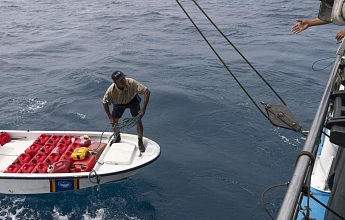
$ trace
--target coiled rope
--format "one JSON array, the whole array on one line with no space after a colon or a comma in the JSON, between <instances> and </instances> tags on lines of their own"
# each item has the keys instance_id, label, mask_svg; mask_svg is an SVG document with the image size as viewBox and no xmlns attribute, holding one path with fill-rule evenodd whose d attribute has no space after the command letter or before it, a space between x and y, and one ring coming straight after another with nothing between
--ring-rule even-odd
<instances>
[{"instance_id":1,"label":"coiled rope","mask_svg":"<svg viewBox=\"0 0 345 220\"><path fill-rule=\"evenodd\" d=\"M117 124L116 128L121 132L125 130L127 130L133 127L141 120L143 116L142 114L138 114L138 115L132 118L127 118L123 119L123 122L119 124Z\"/></svg>"},{"instance_id":2,"label":"coiled rope","mask_svg":"<svg viewBox=\"0 0 345 220\"><path fill-rule=\"evenodd\" d=\"M335 59L335 57L327 57L329 58L320 59L315 61L312 65L312 70L317 71L321 71L327 68L333 64L335 62L333 61L331 62L326 66L320 69L315 69L314 66L315 64L321 61L331 59Z\"/></svg>"},{"instance_id":3,"label":"coiled rope","mask_svg":"<svg viewBox=\"0 0 345 220\"><path fill-rule=\"evenodd\" d=\"M89 181L94 184L99 184L101 179L101 178L96 172L93 168L89 173L88 176ZM96 177L94 178L96 178L96 182L92 180L92 178Z\"/></svg>"}]
</instances>

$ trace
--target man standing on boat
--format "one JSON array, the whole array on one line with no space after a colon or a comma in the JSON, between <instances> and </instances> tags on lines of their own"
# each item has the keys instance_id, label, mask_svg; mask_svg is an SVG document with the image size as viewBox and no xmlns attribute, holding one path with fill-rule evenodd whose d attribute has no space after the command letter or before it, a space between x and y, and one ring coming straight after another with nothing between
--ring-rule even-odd
<instances>
[{"instance_id":1,"label":"man standing on boat","mask_svg":"<svg viewBox=\"0 0 345 220\"><path fill-rule=\"evenodd\" d=\"M147 105L149 101L150 95L150 91L143 85L135 80L131 78L126 78L123 72L117 70L112 73L112 79L114 83L108 88L103 98L103 106L106 113L109 119L114 131L117 136L115 142L116 143L121 141L120 131L118 129L118 122L121 117L126 109L129 108L132 116L135 117L139 114L144 115L146 110ZM143 142L143 125L141 119L137 122L138 144L139 149L141 152L145 152L145 148ZM141 99L139 95L144 95L144 102L142 108L140 108L140 103ZM110 114L109 106L113 103L113 110Z\"/></svg>"}]
</instances>

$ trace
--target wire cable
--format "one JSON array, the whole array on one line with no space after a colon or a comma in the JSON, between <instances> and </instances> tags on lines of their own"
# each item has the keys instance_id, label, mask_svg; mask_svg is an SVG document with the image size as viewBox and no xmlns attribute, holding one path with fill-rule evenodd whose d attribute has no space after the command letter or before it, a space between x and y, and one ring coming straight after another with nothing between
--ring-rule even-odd
<instances>
[{"instance_id":1,"label":"wire cable","mask_svg":"<svg viewBox=\"0 0 345 220\"><path fill-rule=\"evenodd\" d=\"M265 83L275 94L281 101L285 106L286 104L282 98L279 95L273 88L263 77L255 68L246 58L237 48L226 36L218 27L213 21L200 6L195 0L192 1L195 3L195 4L205 16L213 25L218 31L225 39L236 51L246 62L252 69Z\"/></svg>"},{"instance_id":2,"label":"wire cable","mask_svg":"<svg viewBox=\"0 0 345 220\"><path fill-rule=\"evenodd\" d=\"M316 63L324 60L331 59L335 59L335 57L327 57L329 58L320 59L315 61L312 65L312 69L315 71L321 71L327 68L333 64L335 62L333 61L328 64L330 65L328 65L323 68L319 69L315 69L314 66Z\"/></svg>"},{"instance_id":3,"label":"wire cable","mask_svg":"<svg viewBox=\"0 0 345 220\"><path fill-rule=\"evenodd\" d=\"M265 117L269 120L269 118L265 113L254 100L240 82L223 60L213 47L205 36L184 8L178 0L176 0L176 1L182 10L205 41L221 62L237 83L241 88L256 107L262 114ZM285 106L286 105L284 101L282 99L274 90L263 78L256 70L257 73L262 79L272 90L276 95L282 102ZM201 8L194 0L192 1L201 9L204 14L211 22L214 26L216 26L213 22ZM227 39L225 35L220 31L218 27L217 28L223 36ZM242 58L244 58L247 62L249 65L249 62L242 54ZM228 40L228 41L235 49L235 46ZM235 50L240 54L241 54L237 48ZM251 64L250 65L253 69L255 69Z\"/></svg>"},{"instance_id":4,"label":"wire cable","mask_svg":"<svg viewBox=\"0 0 345 220\"><path fill-rule=\"evenodd\" d=\"M345 218L341 216L333 210L324 204L312 195L309 196L316 201L318 203L329 211L331 212L339 218L343 220L345 220Z\"/></svg>"},{"instance_id":5,"label":"wire cable","mask_svg":"<svg viewBox=\"0 0 345 220\"><path fill-rule=\"evenodd\" d=\"M262 194L261 199L261 203L264 209L268 214L272 220L274 220L274 218L271 214L267 208L265 204L264 198L266 193L270 190L274 188L284 186L288 186L289 182L286 182L288 183L274 185L267 188Z\"/></svg>"}]
</instances>

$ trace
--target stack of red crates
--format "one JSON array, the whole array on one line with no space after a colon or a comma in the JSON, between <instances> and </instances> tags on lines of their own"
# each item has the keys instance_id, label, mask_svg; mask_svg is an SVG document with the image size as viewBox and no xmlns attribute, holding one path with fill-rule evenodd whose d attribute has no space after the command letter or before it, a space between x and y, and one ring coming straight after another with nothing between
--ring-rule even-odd
<instances>
[{"instance_id":1,"label":"stack of red crates","mask_svg":"<svg viewBox=\"0 0 345 220\"><path fill-rule=\"evenodd\" d=\"M52 167L52 172L90 172L95 165L97 160L103 151L106 145L105 143L96 142L90 145L90 139L87 144L78 137L72 137L67 135L63 136L42 134L20 155L16 159L4 172L7 173L47 173L48 167ZM87 145L89 152L83 160L74 160L71 156L75 149L83 146Z\"/></svg>"}]
</instances>

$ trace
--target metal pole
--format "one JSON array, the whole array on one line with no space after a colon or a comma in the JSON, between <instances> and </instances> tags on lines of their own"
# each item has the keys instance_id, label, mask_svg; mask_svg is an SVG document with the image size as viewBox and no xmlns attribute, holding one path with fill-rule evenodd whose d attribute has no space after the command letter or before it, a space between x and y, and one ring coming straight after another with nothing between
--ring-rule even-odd
<instances>
[{"instance_id":1,"label":"metal pole","mask_svg":"<svg viewBox=\"0 0 345 220\"><path fill-rule=\"evenodd\" d=\"M309 162L310 164L310 158L305 155L301 155L296 164L295 170L292 177L290 182L282 204L280 208L276 219L281 220L289 220L294 219L295 210L304 180L307 173ZM314 152L315 145L315 141L317 140L319 132L324 123L325 118L328 110L329 100L334 84L337 74L340 59L342 55L338 53L341 52L338 50L337 58L333 67L332 72L323 95L315 117L311 126L311 128L304 146L303 151ZM345 44L343 44L339 47L343 49ZM345 50L341 50L342 53Z\"/></svg>"}]
</instances>

